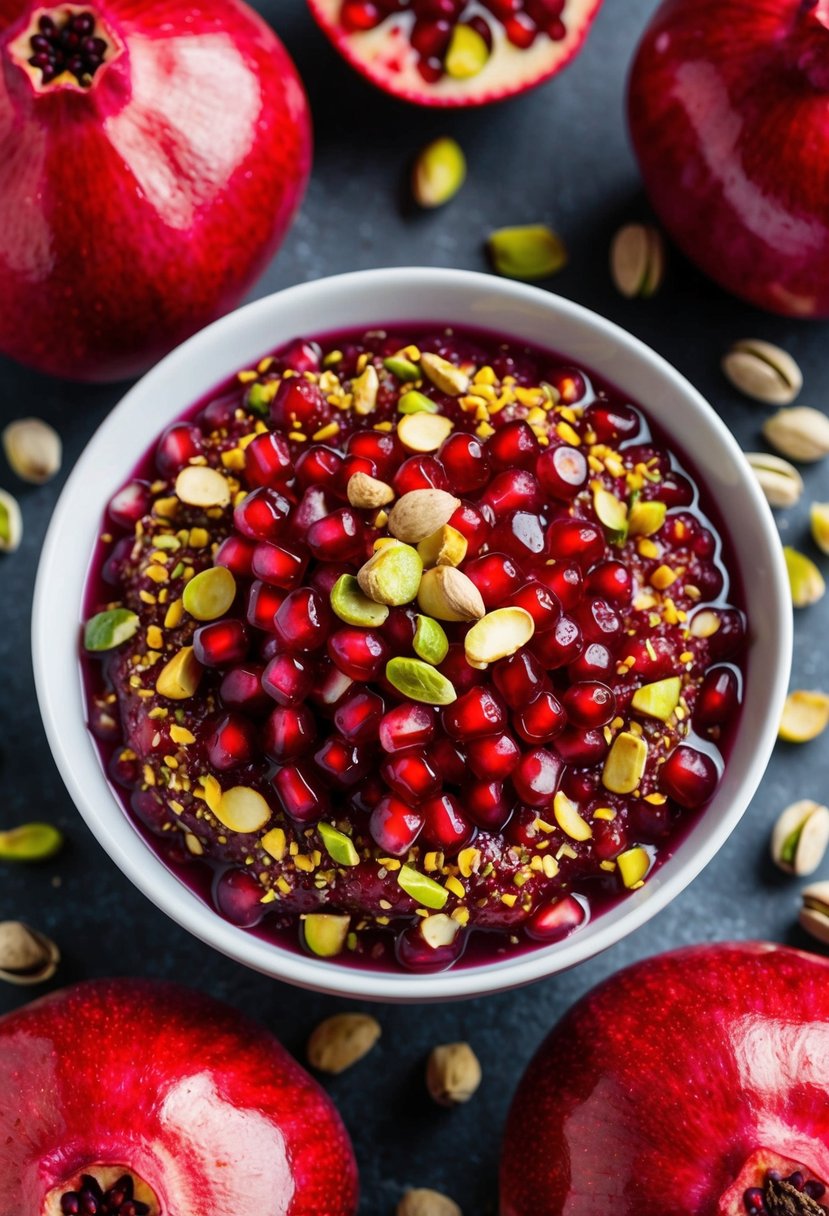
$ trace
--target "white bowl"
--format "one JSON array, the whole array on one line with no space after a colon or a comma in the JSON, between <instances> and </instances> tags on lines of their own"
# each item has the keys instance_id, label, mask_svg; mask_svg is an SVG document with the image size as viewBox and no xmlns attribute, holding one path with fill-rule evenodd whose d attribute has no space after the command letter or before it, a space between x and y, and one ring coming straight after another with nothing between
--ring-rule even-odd
<instances>
[{"instance_id":1,"label":"white bowl","mask_svg":"<svg viewBox=\"0 0 829 1216\"><path fill-rule=\"evenodd\" d=\"M220 320L175 350L131 389L94 436L75 467L56 508L42 553L33 612L33 651L38 698L52 750L66 786L94 834L127 877L174 920L227 955L268 975L317 990L362 998L415 1002L475 996L521 985L569 967L612 945L667 905L709 862L738 822L762 778L773 745L788 680L791 652L791 606L779 540L769 509L731 433L695 389L657 354L616 326L577 305L547 292L480 274L453 270L400 268L353 273L295 287L256 302ZM705 476L708 492L730 525L746 600L753 608L744 705L730 759L714 799L671 859L640 889L567 940L506 960L426 975L362 970L301 956L264 941L224 921L169 871L137 833L109 786L85 722L77 648L85 581L103 507L109 496L130 477L134 463L169 422L229 375L292 338L335 330L405 323L442 322L484 329L549 348L601 375L657 416L662 427Z\"/></svg>"}]
</instances>

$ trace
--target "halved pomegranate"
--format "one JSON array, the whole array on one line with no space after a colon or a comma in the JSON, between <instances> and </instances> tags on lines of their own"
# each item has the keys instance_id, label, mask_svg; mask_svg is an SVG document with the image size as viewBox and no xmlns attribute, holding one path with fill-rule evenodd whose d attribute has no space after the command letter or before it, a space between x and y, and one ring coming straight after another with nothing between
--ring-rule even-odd
<instances>
[{"instance_id":1,"label":"halved pomegranate","mask_svg":"<svg viewBox=\"0 0 829 1216\"><path fill-rule=\"evenodd\" d=\"M348 62L373 83L393 95L424 106L453 107L481 105L520 93L555 75L580 51L603 0L340 0L309 0L311 11L326 34Z\"/></svg>"}]
</instances>

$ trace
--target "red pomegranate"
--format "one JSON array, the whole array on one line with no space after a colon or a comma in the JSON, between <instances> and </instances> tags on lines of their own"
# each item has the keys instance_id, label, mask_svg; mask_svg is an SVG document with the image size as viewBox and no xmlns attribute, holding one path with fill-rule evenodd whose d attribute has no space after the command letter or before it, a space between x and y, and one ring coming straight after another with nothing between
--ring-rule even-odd
<instances>
[{"instance_id":1,"label":"red pomegranate","mask_svg":"<svg viewBox=\"0 0 829 1216\"><path fill-rule=\"evenodd\" d=\"M194 992L163 983L128 979L89 982L52 994L0 1020L0 1216L196 1216L231 1212L236 1216L354 1216L357 1204L357 1173L347 1133L327 1096L270 1035L226 1006Z\"/></svg>"},{"instance_id":2,"label":"red pomegranate","mask_svg":"<svg viewBox=\"0 0 829 1216\"><path fill-rule=\"evenodd\" d=\"M603 0L341 0L308 0L317 22L347 61L372 82L395 96L426 106L453 107L480 105L525 91L559 72L581 49Z\"/></svg>"},{"instance_id":3,"label":"red pomegranate","mask_svg":"<svg viewBox=\"0 0 829 1216\"><path fill-rule=\"evenodd\" d=\"M523 1076L508 1119L501 1163L501 1216L825 1216L829 1205L829 961L781 946L751 942L698 946L660 955L622 971L584 997L548 1036Z\"/></svg>"},{"instance_id":4,"label":"red pomegranate","mask_svg":"<svg viewBox=\"0 0 829 1216\"><path fill-rule=\"evenodd\" d=\"M803 317L829 316L829 233L824 186L829 150L829 2L825 0L667 0L658 9L640 44L630 77L629 112L633 142L650 199L659 218L686 255L727 290L765 309Z\"/></svg>"},{"instance_id":5,"label":"red pomegranate","mask_svg":"<svg viewBox=\"0 0 829 1216\"><path fill-rule=\"evenodd\" d=\"M89 6L0 0L0 351L42 371L81 379L108 380L135 374L199 328L236 304L276 249L302 197L310 168L310 126L306 100L293 64L273 32L240 0L204 0L197 6L178 0L154 5L138 0L96 0Z\"/></svg>"}]
</instances>

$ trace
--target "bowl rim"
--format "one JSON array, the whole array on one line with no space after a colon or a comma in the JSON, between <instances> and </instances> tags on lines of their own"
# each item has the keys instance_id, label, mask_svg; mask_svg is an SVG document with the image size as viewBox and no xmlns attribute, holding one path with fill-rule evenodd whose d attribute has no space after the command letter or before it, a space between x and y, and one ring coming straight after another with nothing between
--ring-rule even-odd
<instances>
[{"instance_id":1,"label":"bowl rim","mask_svg":"<svg viewBox=\"0 0 829 1216\"><path fill-rule=\"evenodd\" d=\"M71 798L100 844L131 882L179 925L223 954L271 977L323 993L366 1000L419 1003L466 998L507 990L547 977L596 955L637 929L671 902L715 856L742 816L759 785L777 735L777 725L788 686L792 646L792 611L782 550L771 512L731 432L704 398L674 367L639 339L588 308L539 288L472 271L437 268L398 267L349 272L286 288L259 299L223 317L176 348L131 387L91 437L65 484L50 521L38 568L32 612L32 652L37 697L51 751ZM342 966L293 952L228 923L164 865L139 834L111 789L85 721L81 672L76 656L63 654L54 636L52 588L67 560L67 520L73 501L95 484L89 468L97 448L112 435L122 431L143 399L163 390L169 376L198 362L220 333L225 340L274 310L282 313L325 294L329 289L382 292L412 285L483 292L544 309L619 347L668 381L698 415L702 413L737 470L740 487L754 507L767 547L772 579L765 608L777 625L776 661L762 727L755 740L754 757L727 810L678 867L641 901L628 895L618 916L608 914L599 919L588 941L577 934L551 946L542 946L509 958L425 975ZM84 535L82 587L86 584L94 537ZM192 402L172 406L171 422ZM234 373L235 365L215 378Z\"/></svg>"}]
</instances>

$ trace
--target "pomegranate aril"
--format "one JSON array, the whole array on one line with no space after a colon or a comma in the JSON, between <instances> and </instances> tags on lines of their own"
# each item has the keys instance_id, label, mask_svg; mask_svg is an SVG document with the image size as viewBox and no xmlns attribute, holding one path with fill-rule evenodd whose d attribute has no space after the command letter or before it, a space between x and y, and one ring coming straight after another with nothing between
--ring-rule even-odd
<instances>
[{"instance_id":1,"label":"pomegranate aril","mask_svg":"<svg viewBox=\"0 0 829 1216\"><path fill-rule=\"evenodd\" d=\"M478 554L484 543L489 541L491 530L491 524L480 509L471 503L463 502L450 517L449 524L463 535L467 541L467 560L472 559Z\"/></svg>"},{"instance_id":2,"label":"pomegranate aril","mask_svg":"<svg viewBox=\"0 0 829 1216\"><path fill-rule=\"evenodd\" d=\"M659 770L660 789L681 806L690 809L697 809L710 799L714 792L719 778L718 768L711 757L687 745L679 745L673 750Z\"/></svg>"},{"instance_id":3,"label":"pomegranate aril","mask_svg":"<svg viewBox=\"0 0 829 1216\"><path fill-rule=\"evenodd\" d=\"M566 613L572 611L581 601L584 589L582 572L575 563L557 562L553 565L537 567L535 571L536 577L553 591L562 608Z\"/></svg>"},{"instance_id":4,"label":"pomegranate aril","mask_svg":"<svg viewBox=\"0 0 829 1216\"><path fill-rule=\"evenodd\" d=\"M229 536L221 543L214 556L214 564L224 566L230 570L237 578L252 577L252 564L255 545L251 542L235 536Z\"/></svg>"},{"instance_id":5,"label":"pomegranate aril","mask_svg":"<svg viewBox=\"0 0 829 1216\"><path fill-rule=\"evenodd\" d=\"M370 774L365 776L356 788L349 794L347 804L348 810L361 816L368 816L381 799L385 797L388 789L377 774Z\"/></svg>"},{"instance_id":6,"label":"pomegranate aril","mask_svg":"<svg viewBox=\"0 0 829 1216\"><path fill-rule=\"evenodd\" d=\"M262 889L254 877L246 871L236 868L232 868L218 875L214 881L212 895L215 906L224 918L241 928L253 928L262 920L266 909L261 903ZM88 1205L78 1209L83 1213L103 1212L112 1209Z\"/></svg>"},{"instance_id":7,"label":"pomegranate aril","mask_svg":"<svg viewBox=\"0 0 829 1216\"><path fill-rule=\"evenodd\" d=\"M707 645L712 660L721 661L734 658L744 647L746 638L746 629L745 618L742 612L734 608L716 609L719 620L719 627L715 633L707 639Z\"/></svg>"},{"instance_id":8,"label":"pomegranate aril","mask_svg":"<svg viewBox=\"0 0 829 1216\"><path fill-rule=\"evenodd\" d=\"M295 340L280 354L279 363L281 367L292 370L298 373L309 372L316 372L321 368L322 350L319 344L313 341Z\"/></svg>"},{"instance_id":9,"label":"pomegranate aril","mask_svg":"<svg viewBox=\"0 0 829 1216\"><path fill-rule=\"evenodd\" d=\"M417 625L415 613L407 608L392 607L380 631L395 655L405 655L411 653Z\"/></svg>"},{"instance_id":10,"label":"pomegranate aril","mask_svg":"<svg viewBox=\"0 0 829 1216\"><path fill-rule=\"evenodd\" d=\"M633 660L630 666L630 673L637 682L646 683L675 674L677 659L674 648L666 637L653 636L647 639L635 638L627 641L618 652L619 658L626 661Z\"/></svg>"},{"instance_id":11,"label":"pomegranate aril","mask_svg":"<svg viewBox=\"0 0 829 1216\"><path fill-rule=\"evenodd\" d=\"M614 859L627 848L629 841L628 834L624 821L618 816L615 820L598 819L593 824L593 850L597 858L601 861L606 861Z\"/></svg>"},{"instance_id":12,"label":"pomegranate aril","mask_svg":"<svg viewBox=\"0 0 829 1216\"><path fill-rule=\"evenodd\" d=\"M525 706L542 691L546 683L545 672L531 652L522 650L517 653L496 663L492 668L492 676L496 687L511 709L520 709Z\"/></svg>"},{"instance_id":13,"label":"pomegranate aril","mask_svg":"<svg viewBox=\"0 0 829 1216\"><path fill-rule=\"evenodd\" d=\"M569 727L555 738L555 747L562 760L569 765L586 767L600 763L605 757L610 747L601 729L581 729Z\"/></svg>"},{"instance_id":14,"label":"pomegranate aril","mask_svg":"<svg viewBox=\"0 0 829 1216\"><path fill-rule=\"evenodd\" d=\"M708 671L700 687L694 709L693 719L695 727L708 730L721 726L733 717L740 705L739 684L737 674L730 667L714 667Z\"/></svg>"},{"instance_id":15,"label":"pomegranate aril","mask_svg":"<svg viewBox=\"0 0 829 1216\"><path fill-rule=\"evenodd\" d=\"M537 514L524 511L514 511L502 516L491 532L489 539L490 546L501 550L516 558L519 562L528 563L545 551L545 526L543 518Z\"/></svg>"},{"instance_id":16,"label":"pomegranate aril","mask_svg":"<svg viewBox=\"0 0 829 1216\"><path fill-rule=\"evenodd\" d=\"M531 579L516 591L511 598L512 606L522 608L532 616L535 626L535 632L539 633L554 626L561 614L561 609L557 599L552 591L537 579Z\"/></svg>"},{"instance_id":17,"label":"pomegranate aril","mask_svg":"<svg viewBox=\"0 0 829 1216\"><path fill-rule=\"evenodd\" d=\"M585 487L588 476L588 467L586 458L580 450L565 444L544 449L537 459L535 466L535 474L544 491L552 498L565 502L570 501Z\"/></svg>"},{"instance_id":18,"label":"pomegranate aril","mask_svg":"<svg viewBox=\"0 0 829 1216\"><path fill-rule=\"evenodd\" d=\"M250 626L264 632L272 632L274 628L274 619L285 598L282 592L260 581L254 581L249 587L246 603L246 620Z\"/></svg>"},{"instance_id":19,"label":"pomegranate aril","mask_svg":"<svg viewBox=\"0 0 829 1216\"><path fill-rule=\"evenodd\" d=\"M407 701L387 711L378 725L378 737L384 751L392 753L409 748L428 744L434 736L435 726L435 711L426 706Z\"/></svg>"},{"instance_id":20,"label":"pomegranate aril","mask_svg":"<svg viewBox=\"0 0 829 1216\"><path fill-rule=\"evenodd\" d=\"M460 800L451 794L446 793L422 802L420 809L424 817L423 837L431 844L449 854L455 854L473 839L476 829L465 817Z\"/></svg>"},{"instance_id":21,"label":"pomegranate aril","mask_svg":"<svg viewBox=\"0 0 829 1216\"><path fill-rule=\"evenodd\" d=\"M513 799L507 794L503 781L472 781L463 789L462 802L465 812L478 827L493 833L501 831L508 821L512 811Z\"/></svg>"},{"instance_id":22,"label":"pomegranate aril","mask_svg":"<svg viewBox=\"0 0 829 1216\"><path fill-rule=\"evenodd\" d=\"M253 725L246 719L237 713L231 713L224 716L215 726L208 737L206 744L207 756L212 767L221 771L226 771L250 762L255 754L255 735Z\"/></svg>"},{"instance_id":23,"label":"pomegranate aril","mask_svg":"<svg viewBox=\"0 0 829 1216\"><path fill-rule=\"evenodd\" d=\"M641 422L638 414L630 407L611 406L607 402L597 401L586 408L582 417L586 427L595 433L597 442L604 444L633 439L640 430Z\"/></svg>"},{"instance_id":24,"label":"pomegranate aril","mask_svg":"<svg viewBox=\"0 0 829 1216\"><path fill-rule=\"evenodd\" d=\"M505 553L491 552L474 559L464 565L463 571L479 590L487 611L511 602L512 595L525 580L522 572L512 558Z\"/></svg>"},{"instance_id":25,"label":"pomegranate aril","mask_svg":"<svg viewBox=\"0 0 829 1216\"><path fill-rule=\"evenodd\" d=\"M587 913L584 906L572 895L567 895L537 909L527 920L525 927L528 936L539 941L550 942L563 940L587 921Z\"/></svg>"},{"instance_id":26,"label":"pomegranate aril","mask_svg":"<svg viewBox=\"0 0 829 1216\"><path fill-rule=\"evenodd\" d=\"M589 728L605 726L614 718L616 707L616 699L611 689L606 685L599 682L586 681L571 685L564 694L562 699L567 718L572 725Z\"/></svg>"},{"instance_id":27,"label":"pomegranate aril","mask_svg":"<svg viewBox=\"0 0 829 1216\"><path fill-rule=\"evenodd\" d=\"M254 551L252 562L252 571L255 576L267 583L288 590L295 588L301 582L308 564L308 555L298 548L288 545L278 545L264 542L257 545Z\"/></svg>"},{"instance_id":28,"label":"pomegranate aril","mask_svg":"<svg viewBox=\"0 0 829 1216\"><path fill-rule=\"evenodd\" d=\"M325 518L329 512L329 507L325 492L318 486L309 486L304 492L299 502L292 512L288 525L288 530L292 536L304 544L308 532L315 522Z\"/></svg>"},{"instance_id":29,"label":"pomegranate aril","mask_svg":"<svg viewBox=\"0 0 829 1216\"><path fill-rule=\"evenodd\" d=\"M459 929L452 942L445 945L434 947L423 937L419 924L406 929L398 935L395 947L395 955L398 963L404 968L415 973L431 973L443 971L456 964L462 955L466 944L467 938L463 929Z\"/></svg>"},{"instance_id":30,"label":"pomegranate aril","mask_svg":"<svg viewBox=\"0 0 829 1216\"><path fill-rule=\"evenodd\" d=\"M344 30L350 33L364 32L373 29L383 20L385 15L379 5L371 0L343 0L339 16L340 22Z\"/></svg>"},{"instance_id":31,"label":"pomegranate aril","mask_svg":"<svg viewBox=\"0 0 829 1216\"><path fill-rule=\"evenodd\" d=\"M552 629L532 638L531 649L544 669L553 670L570 664L580 655L584 647L584 641L582 633L577 622L567 615L562 615Z\"/></svg>"},{"instance_id":32,"label":"pomegranate aril","mask_svg":"<svg viewBox=\"0 0 829 1216\"><path fill-rule=\"evenodd\" d=\"M486 452L494 468L504 470L529 469L533 467L539 452L539 443L532 429L525 420L513 420L500 427L487 441Z\"/></svg>"},{"instance_id":33,"label":"pomegranate aril","mask_svg":"<svg viewBox=\"0 0 829 1216\"><path fill-rule=\"evenodd\" d=\"M347 445L348 456L362 457L371 461L375 467L377 477L388 481L400 463L401 451L398 441L391 435L370 431L356 431L349 438Z\"/></svg>"},{"instance_id":34,"label":"pomegranate aril","mask_svg":"<svg viewBox=\"0 0 829 1216\"><path fill-rule=\"evenodd\" d=\"M518 468L509 468L493 477L480 499L490 506L498 516L515 511L533 512L543 505L544 497L540 484L534 475L527 470Z\"/></svg>"},{"instance_id":35,"label":"pomegranate aril","mask_svg":"<svg viewBox=\"0 0 829 1216\"><path fill-rule=\"evenodd\" d=\"M464 780L467 774L465 753L446 735L440 734L428 750L429 761L431 765L439 775L444 784L459 786Z\"/></svg>"},{"instance_id":36,"label":"pomegranate aril","mask_svg":"<svg viewBox=\"0 0 829 1216\"><path fill-rule=\"evenodd\" d=\"M286 814L300 823L312 823L330 814L330 803L329 796L319 776L308 763L296 765L287 765L280 768L272 779L272 783L279 797Z\"/></svg>"},{"instance_id":37,"label":"pomegranate aril","mask_svg":"<svg viewBox=\"0 0 829 1216\"><path fill-rule=\"evenodd\" d=\"M410 751L398 752L386 758L381 764L380 773L384 781L400 798L417 803L436 793L440 785L440 777L431 764L423 749L418 748Z\"/></svg>"},{"instance_id":38,"label":"pomegranate aril","mask_svg":"<svg viewBox=\"0 0 829 1216\"><path fill-rule=\"evenodd\" d=\"M317 735L317 728L313 713L307 706L301 705L279 706L270 713L263 726L262 741L263 750L268 757L278 762L294 759L305 753L314 745Z\"/></svg>"},{"instance_id":39,"label":"pomegranate aril","mask_svg":"<svg viewBox=\"0 0 829 1216\"><path fill-rule=\"evenodd\" d=\"M283 530L291 508L287 499L275 490L265 487L261 487L248 494L234 509L234 525L238 532L253 540L264 541L275 539Z\"/></svg>"},{"instance_id":40,"label":"pomegranate aril","mask_svg":"<svg viewBox=\"0 0 829 1216\"><path fill-rule=\"evenodd\" d=\"M688 479L672 470L671 473L660 482L654 495L659 501L664 502L669 509L689 506L693 503L695 496L694 488Z\"/></svg>"},{"instance_id":41,"label":"pomegranate aril","mask_svg":"<svg viewBox=\"0 0 829 1216\"><path fill-rule=\"evenodd\" d=\"M245 477L248 485L252 487L272 487L284 485L292 479L294 472L289 444L283 435L277 432L267 432L259 435L248 444L244 452L245 468Z\"/></svg>"},{"instance_id":42,"label":"pomegranate aril","mask_svg":"<svg viewBox=\"0 0 829 1216\"><path fill-rule=\"evenodd\" d=\"M443 444L439 453L439 457L445 469L454 493L461 495L481 490L488 482L490 474L490 461L486 448L477 438L467 433L458 431L450 435Z\"/></svg>"},{"instance_id":43,"label":"pomegranate aril","mask_svg":"<svg viewBox=\"0 0 829 1216\"><path fill-rule=\"evenodd\" d=\"M556 791L563 767L560 757L553 752L542 748L536 748L523 754L511 775L513 786L519 799L528 806L537 807L550 806Z\"/></svg>"},{"instance_id":44,"label":"pomegranate aril","mask_svg":"<svg viewBox=\"0 0 829 1216\"><path fill-rule=\"evenodd\" d=\"M495 781L507 778L520 760L521 752L514 738L507 732L475 738L469 741L466 747L467 760L473 773L482 780Z\"/></svg>"},{"instance_id":45,"label":"pomegranate aril","mask_svg":"<svg viewBox=\"0 0 829 1216\"><path fill-rule=\"evenodd\" d=\"M450 737L462 741L481 735L492 734L504 725L506 716L502 705L487 687L474 687L442 710L442 721L444 729Z\"/></svg>"},{"instance_id":46,"label":"pomegranate aril","mask_svg":"<svg viewBox=\"0 0 829 1216\"><path fill-rule=\"evenodd\" d=\"M261 683L265 668L254 664L248 666L244 665L232 668L224 674L219 689L219 694L224 705L230 708L242 709L251 714L258 715L270 707L271 702Z\"/></svg>"},{"instance_id":47,"label":"pomegranate aril","mask_svg":"<svg viewBox=\"0 0 829 1216\"><path fill-rule=\"evenodd\" d=\"M424 821L422 814L394 795L387 795L379 801L372 811L369 823L369 832L379 848L392 856L404 856L414 844L422 829Z\"/></svg>"},{"instance_id":48,"label":"pomegranate aril","mask_svg":"<svg viewBox=\"0 0 829 1216\"><path fill-rule=\"evenodd\" d=\"M279 654L271 660L262 673L261 682L263 691L280 705L289 706L298 704L305 699L311 688L314 678L314 669L309 661L292 654Z\"/></svg>"},{"instance_id":49,"label":"pomegranate aril","mask_svg":"<svg viewBox=\"0 0 829 1216\"><path fill-rule=\"evenodd\" d=\"M366 681L374 679L381 673L391 653L387 644L379 632L355 627L344 627L333 632L328 638L327 647L329 656L339 669L353 680Z\"/></svg>"},{"instance_id":50,"label":"pomegranate aril","mask_svg":"<svg viewBox=\"0 0 829 1216\"><path fill-rule=\"evenodd\" d=\"M485 683L487 678L485 671L471 667L466 658L463 643L451 643L445 659L437 668L452 683L459 696L471 688Z\"/></svg>"},{"instance_id":51,"label":"pomegranate aril","mask_svg":"<svg viewBox=\"0 0 829 1216\"><path fill-rule=\"evenodd\" d=\"M622 620L610 604L603 599L590 598L576 609L576 617L584 635L587 640L611 645L621 636L623 628Z\"/></svg>"},{"instance_id":52,"label":"pomegranate aril","mask_svg":"<svg viewBox=\"0 0 829 1216\"><path fill-rule=\"evenodd\" d=\"M310 700L317 706L322 713L330 716L334 708L353 685L354 681L326 658L319 663L316 678L308 695Z\"/></svg>"},{"instance_id":53,"label":"pomegranate aril","mask_svg":"<svg viewBox=\"0 0 829 1216\"><path fill-rule=\"evenodd\" d=\"M155 456L155 465L160 477L170 480L193 459L203 455L202 432L193 423L174 423L164 431L157 445Z\"/></svg>"},{"instance_id":54,"label":"pomegranate aril","mask_svg":"<svg viewBox=\"0 0 829 1216\"><path fill-rule=\"evenodd\" d=\"M249 647L249 636L247 626L241 621L234 618L228 618L203 625L194 632L192 640L194 655L203 666L220 667L241 662L246 657Z\"/></svg>"},{"instance_id":55,"label":"pomegranate aril","mask_svg":"<svg viewBox=\"0 0 829 1216\"><path fill-rule=\"evenodd\" d=\"M311 485L320 485L325 486L331 483L338 473L343 461L342 453L328 446L316 444L303 451L296 463L296 478L303 487Z\"/></svg>"},{"instance_id":56,"label":"pomegranate aril","mask_svg":"<svg viewBox=\"0 0 829 1216\"><path fill-rule=\"evenodd\" d=\"M596 796L599 786L599 779L597 774L591 771L567 768L562 777L561 787L568 798L579 804L588 803ZM603 791L602 805L605 805L608 797L607 792Z\"/></svg>"},{"instance_id":57,"label":"pomegranate aril","mask_svg":"<svg viewBox=\"0 0 829 1216\"><path fill-rule=\"evenodd\" d=\"M550 741L564 729L567 723L567 716L561 703L553 693L545 690L541 692L528 704L513 715L512 723L517 733L527 742L534 744L542 744Z\"/></svg>"},{"instance_id":58,"label":"pomegranate aril","mask_svg":"<svg viewBox=\"0 0 829 1216\"><path fill-rule=\"evenodd\" d=\"M671 831L678 809L671 803L654 804L638 799L629 807L628 818L630 828L637 840L649 842L657 842L666 838Z\"/></svg>"},{"instance_id":59,"label":"pomegranate aril","mask_svg":"<svg viewBox=\"0 0 829 1216\"><path fill-rule=\"evenodd\" d=\"M631 572L623 563L611 560L597 564L588 574L585 581L585 590L588 595L598 597L617 605L624 606L630 603L633 592L633 580Z\"/></svg>"},{"instance_id":60,"label":"pomegranate aril","mask_svg":"<svg viewBox=\"0 0 829 1216\"><path fill-rule=\"evenodd\" d=\"M385 706L382 696L368 689L356 688L348 694L337 706L334 716L335 727L344 738L351 742L359 742L370 739L376 739L378 727L383 716Z\"/></svg>"},{"instance_id":61,"label":"pomegranate aril","mask_svg":"<svg viewBox=\"0 0 829 1216\"><path fill-rule=\"evenodd\" d=\"M593 524L585 521L572 519L560 519L553 521L548 530L547 543L551 556L561 561L574 561L583 568L588 568L603 557L605 550L605 540L599 528Z\"/></svg>"},{"instance_id":62,"label":"pomegranate aril","mask_svg":"<svg viewBox=\"0 0 829 1216\"><path fill-rule=\"evenodd\" d=\"M306 542L313 556L320 561L348 560L362 554L365 542L365 533L363 524L357 513L349 508L341 508L311 525L307 533Z\"/></svg>"},{"instance_id":63,"label":"pomegranate aril","mask_svg":"<svg viewBox=\"0 0 829 1216\"><path fill-rule=\"evenodd\" d=\"M569 680L573 683L598 679L606 683L606 678L614 669L614 660L610 650L604 644L595 642L589 644L579 656L568 667L567 674Z\"/></svg>"},{"instance_id":64,"label":"pomegranate aril","mask_svg":"<svg viewBox=\"0 0 829 1216\"><path fill-rule=\"evenodd\" d=\"M347 788L357 784L367 773L371 764L371 753L338 735L331 735L315 754L314 759L318 768L329 781L341 787Z\"/></svg>"},{"instance_id":65,"label":"pomegranate aril","mask_svg":"<svg viewBox=\"0 0 829 1216\"><path fill-rule=\"evenodd\" d=\"M111 498L107 509L110 520L117 526L132 531L136 523L149 513L152 503L152 495L149 483L142 480L136 479L128 483Z\"/></svg>"},{"instance_id":66,"label":"pomegranate aril","mask_svg":"<svg viewBox=\"0 0 829 1216\"><path fill-rule=\"evenodd\" d=\"M513 45L522 50L529 49L533 44L538 34L538 27L526 13L520 11L504 23L504 29L508 39Z\"/></svg>"},{"instance_id":67,"label":"pomegranate aril","mask_svg":"<svg viewBox=\"0 0 829 1216\"><path fill-rule=\"evenodd\" d=\"M330 408L318 386L300 375L283 379L271 403L270 410L270 418L272 425L287 432L298 431L309 435L329 419Z\"/></svg>"},{"instance_id":68,"label":"pomegranate aril","mask_svg":"<svg viewBox=\"0 0 829 1216\"><path fill-rule=\"evenodd\" d=\"M417 53L426 59L442 57L448 46L452 34L453 26L450 21L428 19L424 20L416 20L411 30L410 37L411 44Z\"/></svg>"},{"instance_id":69,"label":"pomegranate aril","mask_svg":"<svg viewBox=\"0 0 829 1216\"><path fill-rule=\"evenodd\" d=\"M411 456L401 464L394 475L392 484L396 495L400 497L413 490L433 488L451 490L449 479L442 463L433 456Z\"/></svg>"},{"instance_id":70,"label":"pomegranate aril","mask_svg":"<svg viewBox=\"0 0 829 1216\"><path fill-rule=\"evenodd\" d=\"M333 619L330 607L317 590L304 587L288 593L274 619L274 631L288 650L313 651L323 646L329 634Z\"/></svg>"}]
</instances>

